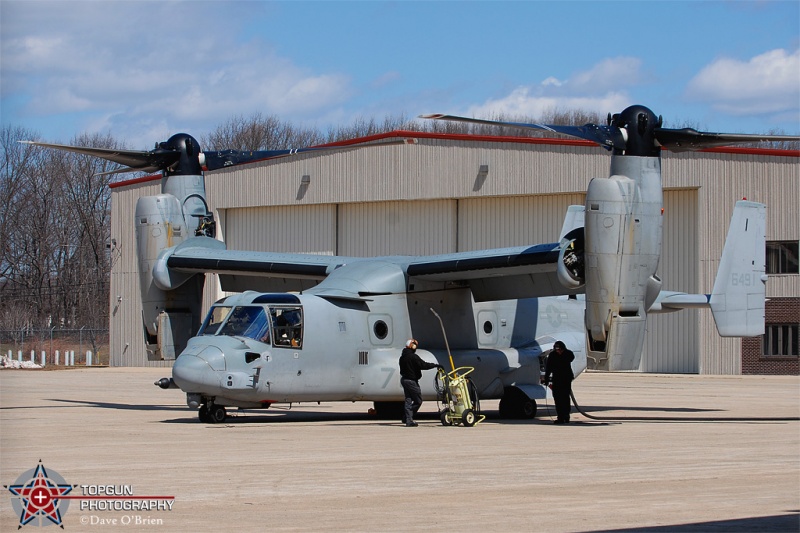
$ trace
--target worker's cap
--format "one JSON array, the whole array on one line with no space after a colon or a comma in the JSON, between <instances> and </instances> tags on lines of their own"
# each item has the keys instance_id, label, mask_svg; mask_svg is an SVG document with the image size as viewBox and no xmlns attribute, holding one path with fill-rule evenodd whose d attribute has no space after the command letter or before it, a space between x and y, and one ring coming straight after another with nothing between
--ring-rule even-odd
<instances>
[{"instance_id":1,"label":"worker's cap","mask_svg":"<svg viewBox=\"0 0 800 533\"><path fill-rule=\"evenodd\" d=\"M412 338L413 339L409 339L406 343L406 347L408 347L410 348L413 344L415 347L418 346L418 342L417 340Z\"/></svg>"}]
</instances>

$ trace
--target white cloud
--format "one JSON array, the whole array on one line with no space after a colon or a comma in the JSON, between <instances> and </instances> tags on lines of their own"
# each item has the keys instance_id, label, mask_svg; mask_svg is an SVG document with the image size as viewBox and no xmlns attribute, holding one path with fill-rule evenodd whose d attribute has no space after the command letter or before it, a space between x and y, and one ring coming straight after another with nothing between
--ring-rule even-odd
<instances>
[{"instance_id":1,"label":"white cloud","mask_svg":"<svg viewBox=\"0 0 800 533\"><path fill-rule=\"evenodd\" d=\"M578 109L603 115L608 112L617 112L630 104L631 100L626 89L642 82L645 78L641 71L641 60L630 57L607 58L585 71L577 72L564 81L550 76L537 85L516 87L509 95L488 100L482 104L471 106L468 110L469 116L482 117L490 117L500 115L537 117L552 111Z\"/></svg>"},{"instance_id":2,"label":"white cloud","mask_svg":"<svg viewBox=\"0 0 800 533\"><path fill-rule=\"evenodd\" d=\"M637 85L643 81L644 77L641 71L641 60L633 57L616 57L603 60L588 70L577 73L568 80L566 84L572 93L598 93L617 90L621 87L628 87Z\"/></svg>"},{"instance_id":3,"label":"white cloud","mask_svg":"<svg viewBox=\"0 0 800 533\"><path fill-rule=\"evenodd\" d=\"M797 116L800 109L800 48L791 53L783 49L775 49L745 61L729 58L720 58L702 69L687 85L686 95L690 100L710 103L717 110L736 115L751 115L768 114Z\"/></svg>"},{"instance_id":4,"label":"white cloud","mask_svg":"<svg viewBox=\"0 0 800 533\"><path fill-rule=\"evenodd\" d=\"M299 119L346 100L352 92L350 78L338 72L316 72L280 55L271 44L256 37L241 38L241 17L231 16L230 9L239 9L250 15L252 9L270 10L268 4L192 2L13 2L3 8L6 21L13 17L15 24L2 24L2 98L24 97L24 109L15 110L18 116L63 116L79 114L84 117L83 127L105 126L122 139L143 142L142 136L167 125L172 132L190 129L190 133L201 135L234 114L275 113L288 120ZM162 139L147 139L147 144Z\"/></svg>"}]
</instances>

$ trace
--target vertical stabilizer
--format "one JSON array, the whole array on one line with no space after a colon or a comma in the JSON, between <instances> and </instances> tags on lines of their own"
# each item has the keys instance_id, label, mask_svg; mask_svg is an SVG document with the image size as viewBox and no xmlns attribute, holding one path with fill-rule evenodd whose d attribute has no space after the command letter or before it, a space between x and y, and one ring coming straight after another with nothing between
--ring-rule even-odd
<instances>
[{"instance_id":1,"label":"vertical stabilizer","mask_svg":"<svg viewBox=\"0 0 800 533\"><path fill-rule=\"evenodd\" d=\"M711 309L720 335L724 337L748 337L762 335L764 331L766 286L765 256L766 252L765 231L766 205L743 200L736 203L710 301Z\"/></svg>"}]
</instances>

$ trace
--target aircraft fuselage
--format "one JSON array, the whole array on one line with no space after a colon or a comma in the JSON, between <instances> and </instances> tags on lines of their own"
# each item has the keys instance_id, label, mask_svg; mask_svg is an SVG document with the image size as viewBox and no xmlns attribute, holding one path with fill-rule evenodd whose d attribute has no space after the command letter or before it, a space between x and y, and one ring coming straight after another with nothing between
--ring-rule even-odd
<instances>
[{"instance_id":1,"label":"aircraft fuselage","mask_svg":"<svg viewBox=\"0 0 800 533\"><path fill-rule=\"evenodd\" d=\"M186 394L191 407L210 401L218 405L249 408L266 407L273 403L332 401L403 401L398 360L406 339L413 336L420 341L419 356L428 361L436 361L450 371L452 367L441 328L428 307L421 308L419 299L407 294L377 296L368 301L335 300L312 295L245 293L216 302L197 337L192 338L173 366L173 380ZM544 398L544 388L539 386L542 357L556 339L563 339L576 354L575 375L586 367L583 334L583 301L564 297L473 303L470 332L464 336L460 328L458 338L449 338L453 365L476 368L471 375L481 398L501 398L506 387L524 384L542 389L528 396ZM434 372L426 372L421 382L425 399L435 399ZM446 296L437 300L446 306ZM415 329L414 323L427 323Z\"/></svg>"}]
</instances>

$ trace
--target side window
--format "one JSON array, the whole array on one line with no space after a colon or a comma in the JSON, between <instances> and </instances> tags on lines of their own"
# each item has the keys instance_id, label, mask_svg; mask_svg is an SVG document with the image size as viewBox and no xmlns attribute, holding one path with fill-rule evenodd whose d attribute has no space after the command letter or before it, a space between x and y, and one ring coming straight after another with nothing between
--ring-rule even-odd
<instances>
[{"instance_id":1,"label":"side window","mask_svg":"<svg viewBox=\"0 0 800 533\"><path fill-rule=\"evenodd\" d=\"M271 311L273 327L273 343L276 346L291 347L302 348L303 329L303 315L301 307L272 307Z\"/></svg>"},{"instance_id":2,"label":"side window","mask_svg":"<svg viewBox=\"0 0 800 533\"><path fill-rule=\"evenodd\" d=\"M798 357L800 354L800 326L796 324L767 324L763 338L763 353L765 356Z\"/></svg>"},{"instance_id":3,"label":"side window","mask_svg":"<svg viewBox=\"0 0 800 533\"><path fill-rule=\"evenodd\" d=\"M212 335L216 334L218 329L233 308L224 306L213 306L209 312L198 334L199 335Z\"/></svg>"},{"instance_id":4,"label":"side window","mask_svg":"<svg viewBox=\"0 0 800 533\"><path fill-rule=\"evenodd\" d=\"M766 244L766 274L796 274L800 273L800 262L798 258L798 241L768 241Z\"/></svg>"}]
</instances>

